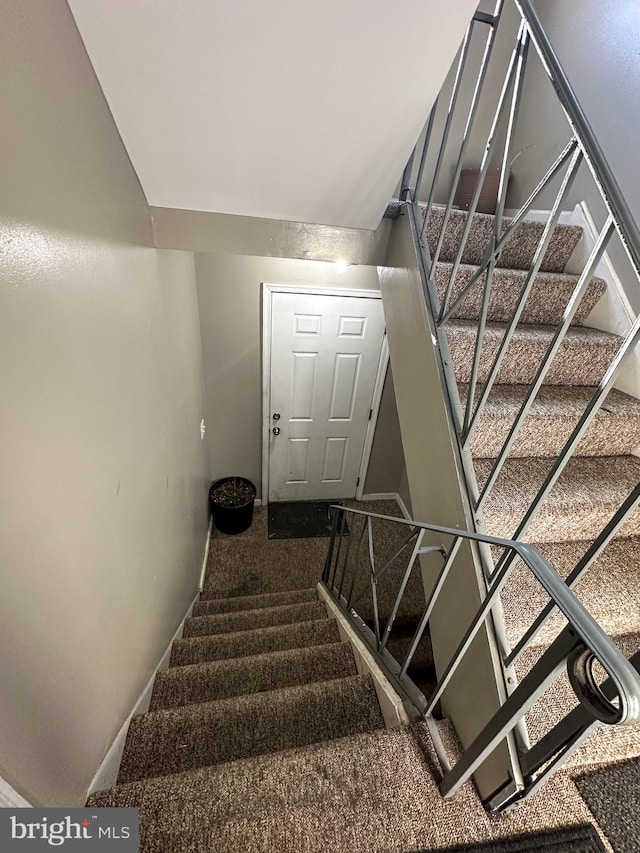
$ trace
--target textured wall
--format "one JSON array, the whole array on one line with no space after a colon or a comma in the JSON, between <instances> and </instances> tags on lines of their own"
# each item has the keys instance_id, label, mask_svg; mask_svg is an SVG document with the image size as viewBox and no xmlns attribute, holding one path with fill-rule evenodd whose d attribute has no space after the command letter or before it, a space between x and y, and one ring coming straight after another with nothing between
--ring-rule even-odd
<instances>
[{"instance_id":1,"label":"textured wall","mask_svg":"<svg viewBox=\"0 0 640 853\"><path fill-rule=\"evenodd\" d=\"M196 254L196 263L207 407L208 441L212 479L234 473L252 479L261 495L262 414L261 409L262 384L261 363L261 283L372 289L380 289L376 267L353 266L341 271L332 264L312 261L231 255ZM371 491L370 483L375 484L375 491L397 491L402 471L400 439L391 384L388 382L378 425L379 434L388 436L386 441L378 441L371 458L366 490Z\"/></svg>"},{"instance_id":2,"label":"textured wall","mask_svg":"<svg viewBox=\"0 0 640 853\"><path fill-rule=\"evenodd\" d=\"M0 774L35 805L80 805L97 767L158 662L196 590L207 526L204 445L197 430L203 413L199 328L192 254L152 250L146 204L64 0L9 0L2 8L0 99L3 127L0 137L0 399L0 468L3 474L0 495Z\"/></svg>"}]
</instances>

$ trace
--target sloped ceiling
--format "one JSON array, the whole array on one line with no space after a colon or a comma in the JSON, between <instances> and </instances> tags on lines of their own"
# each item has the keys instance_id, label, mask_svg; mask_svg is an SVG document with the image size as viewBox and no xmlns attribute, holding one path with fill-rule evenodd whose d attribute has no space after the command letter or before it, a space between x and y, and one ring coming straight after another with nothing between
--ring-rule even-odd
<instances>
[{"instance_id":1,"label":"sloped ceiling","mask_svg":"<svg viewBox=\"0 0 640 853\"><path fill-rule=\"evenodd\" d=\"M125 145L150 205L375 229L476 7L475 0L320 0L69 0L70 6Z\"/></svg>"}]
</instances>

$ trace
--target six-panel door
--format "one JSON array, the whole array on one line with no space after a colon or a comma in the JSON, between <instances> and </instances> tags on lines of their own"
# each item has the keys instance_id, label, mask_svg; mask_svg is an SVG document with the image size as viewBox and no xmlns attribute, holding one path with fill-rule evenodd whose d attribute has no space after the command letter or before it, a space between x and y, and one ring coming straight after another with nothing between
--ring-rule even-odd
<instances>
[{"instance_id":1,"label":"six-panel door","mask_svg":"<svg viewBox=\"0 0 640 853\"><path fill-rule=\"evenodd\" d=\"M272 297L272 335L271 340L269 501L278 501L345 498L354 496L363 450L384 332L384 318L380 299L358 297L326 296L275 292Z\"/></svg>"}]
</instances>

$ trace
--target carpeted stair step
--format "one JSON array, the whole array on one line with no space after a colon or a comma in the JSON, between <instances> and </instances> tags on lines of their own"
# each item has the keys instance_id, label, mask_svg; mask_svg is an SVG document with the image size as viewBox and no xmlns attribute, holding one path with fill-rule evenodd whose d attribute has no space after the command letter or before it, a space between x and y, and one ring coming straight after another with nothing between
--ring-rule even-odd
<instances>
[{"instance_id":1,"label":"carpeted stair step","mask_svg":"<svg viewBox=\"0 0 640 853\"><path fill-rule=\"evenodd\" d=\"M141 853L167 853L171 851L210 853L300 851L304 853L439 850L456 845L490 840L548 827L589 822L590 814L571 781L561 773L549 781L542 796L497 819L488 815L472 785L465 785L456 797L444 802L438 789L437 763L424 722L412 726L366 733L296 749L122 785L90 795L87 805L92 808L127 807L140 809Z\"/></svg>"},{"instance_id":2,"label":"carpeted stair step","mask_svg":"<svg viewBox=\"0 0 640 853\"><path fill-rule=\"evenodd\" d=\"M237 632L278 625L283 625L322 619L328 615L326 606L322 602L316 601L285 605L255 610L239 611L229 613L193 616L185 620L183 638Z\"/></svg>"},{"instance_id":3,"label":"carpeted stair step","mask_svg":"<svg viewBox=\"0 0 640 853\"><path fill-rule=\"evenodd\" d=\"M285 591L251 596L239 596L228 598L202 598L193 605L192 616L196 616L220 613L226 613L301 603L318 600L317 592L315 588Z\"/></svg>"},{"instance_id":4,"label":"carpeted stair step","mask_svg":"<svg viewBox=\"0 0 640 853\"><path fill-rule=\"evenodd\" d=\"M572 295L578 280L578 276L547 272L538 274L524 306L520 321L527 324L556 325L561 322L564 310ZM526 270L495 268L488 308L488 320L498 322L509 322L514 313L528 274ZM454 319L475 319L480 316L485 282L484 273L474 285L453 314ZM581 325L606 290L606 282L599 278L592 278L573 320L574 325ZM463 264L458 271L448 305L451 306L475 273L478 267ZM435 271L435 279L439 296L442 301L452 272L452 263L437 263Z\"/></svg>"},{"instance_id":5,"label":"carpeted stair step","mask_svg":"<svg viewBox=\"0 0 640 853\"><path fill-rule=\"evenodd\" d=\"M510 457L549 457L558 455L577 424L596 389L580 386L560 386L546 385L541 388L510 452ZM577 456L627 455L640 446L640 400L613 389L576 450ZM529 385L494 385L472 435L470 449L474 457L497 457L529 390ZM467 403L468 385L460 385L459 390L463 410ZM476 404L481 392L480 387L476 392Z\"/></svg>"},{"instance_id":6,"label":"carpeted stair step","mask_svg":"<svg viewBox=\"0 0 640 853\"><path fill-rule=\"evenodd\" d=\"M596 457L574 457L569 461L557 482L524 534L523 540L531 542L588 541L596 536L640 480L640 459L634 456ZM554 463L553 459L525 458L507 460L483 508L483 514L488 533L510 539ZM480 489L490 473L494 460L474 459L474 465ZM620 530L620 535L640 534L640 509L633 512Z\"/></svg>"},{"instance_id":7,"label":"carpeted stair step","mask_svg":"<svg viewBox=\"0 0 640 853\"><path fill-rule=\"evenodd\" d=\"M621 339L614 335L587 327L572 327L568 331L558 352L545 377L545 384L586 386L597 384L601 379L620 346ZM497 383L524 384L532 382L551 342L555 331L551 326L522 325L517 327L502 361L497 379ZM477 328L475 321L455 320L446 325L446 331L456 380L460 383L468 383L471 377ZM487 323L480 361L478 382L485 382L505 333L505 324Z\"/></svg>"},{"instance_id":8,"label":"carpeted stair step","mask_svg":"<svg viewBox=\"0 0 640 853\"><path fill-rule=\"evenodd\" d=\"M290 625L284 625L239 632L229 635L220 635L186 638L174 642L171 653L170 666L180 666L209 661L241 657L282 650L323 645L341 641L336 621L327 618Z\"/></svg>"},{"instance_id":9,"label":"carpeted stair step","mask_svg":"<svg viewBox=\"0 0 640 853\"><path fill-rule=\"evenodd\" d=\"M519 225L513 235L505 244L498 262L499 267L511 269L526 269L530 267L545 226L541 222L526 221ZM576 226L560 225L555 231L541 265L541 271L550 272L562 272L582 236L582 229ZM463 263L473 265L480 265L484 258L486 248L492 240L494 225L494 215L475 213L462 259ZM454 261L460 242L468 213L460 210L452 210L447 226L445 238L439 260L449 262ZM431 253L434 251L443 220L444 208L434 207L431 212L426 231L428 243ZM508 225L510 220L506 218L503 222L503 231Z\"/></svg>"},{"instance_id":10,"label":"carpeted stair step","mask_svg":"<svg viewBox=\"0 0 640 853\"><path fill-rule=\"evenodd\" d=\"M574 587L575 594L608 635L615 637L629 632L640 635L640 538L620 537L612 540L603 553ZM501 596L508 636L513 646L548 603L548 595L518 560ZM575 542L534 543L562 578L566 578L592 543ZM534 641L536 645L549 645L567 622L557 608L538 633Z\"/></svg>"},{"instance_id":11,"label":"carpeted stair step","mask_svg":"<svg viewBox=\"0 0 640 853\"><path fill-rule=\"evenodd\" d=\"M385 727L377 699L374 683L370 676L352 676L334 680L169 709L150 712L133 718L129 727L118 778L119 783L180 772L191 769L279 751Z\"/></svg>"},{"instance_id":12,"label":"carpeted stair step","mask_svg":"<svg viewBox=\"0 0 640 853\"><path fill-rule=\"evenodd\" d=\"M169 668L156 676L149 710L155 710L273 690L296 685L329 680L357 674L354 657L349 644L335 643L328 645L266 653L245 657Z\"/></svg>"},{"instance_id":13,"label":"carpeted stair step","mask_svg":"<svg viewBox=\"0 0 640 853\"><path fill-rule=\"evenodd\" d=\"M577 767L587 767L602 764L606 764L640 756L640 725L619 726L601 725L594 730L575 753L568 758L563 768L571 770ZM540 700L531 708L526 718L531 742L535 743L574 708L578 705L578 700L571 686L564 668L558 678L545 692ZM539 646L533 646L524 650L515 665L517 675L520 680L539 659L544 649ZM640 634L621 634L612 638L620 650L628 659L640 650Z\"/></svg>"}]
</instances>

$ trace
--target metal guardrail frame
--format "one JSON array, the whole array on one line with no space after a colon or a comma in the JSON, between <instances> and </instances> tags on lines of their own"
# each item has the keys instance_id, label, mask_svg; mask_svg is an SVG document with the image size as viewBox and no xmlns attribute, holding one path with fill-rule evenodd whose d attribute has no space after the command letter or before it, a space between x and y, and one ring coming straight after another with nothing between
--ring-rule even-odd
<instances>
[{"instance_id":1,"label":"metal guardrail frame","mask_svg":"<svg viewBox=\"0 0 640 853\"><path fill-rule=\"evenodd\" d=\"M333 527L322 579L324 585L376 656L385 671L395 684L418 708L427 720L443 770L441 789L444 796L451 796L464 784L503 739L510 733L566 665L573 688L590 723L598 721L616 725L630 725L640 721L640 675L535 547L527 544L481 533L419 522L334 505ZM431 695L424 697L406 673L453 564L460 545L465 540L500 547L518 556L566 618L568 625L452 767L432 721L434 710L479 630L486 622L511 572L511 561L487 585L481 605L467 629ZM437 552L442 555L443 564L406 656L402 662L393 659L386 646L413 567L421 554ZM373 632L368 628L354 607L366 585L353 597L357 577L351 576L348 597L342 593L349 576L352 537L356 531L346 532L346 517L363 517L363 524L356 550L359 556L366 536L369 571L367 577L373 605ZM413 540L413 547L383 633L378 611L376 583ZM406 527L410 534L379 570L375 563L372 519ZM589 676L596 660L610 676L607 694L598 688ZM451 538L451 545L421 546L426 531ZM549 775L547 770L528 783L531 788ZM566 749L566 742L554 742L557 753ZM509 803L503 801L493 805L498 810L504 809ZM557 757L550 771L555 771L561 762ZM524 792L516 790L512 796L522 799Z\"/></svg>"},{"instance_id":2,"label":"metal guardrail frame","mask_svg":"<svg viewBox=\"0 0 640 853\"><path fill-rule=\"evenodd\" d=\"M431 325L437 342L438 364L450 421L457 440L457 464L466 487L465 515L472 530L463 535L476 543L488 590L504 582L518 555L551 596L551 601L511 651L498 621L494 626L503 649L504 677L558 604L584 644L585 638L573 621L582 622L583 609L570 591L598 557L632 511L640 504L640 485L635 488L589 548L564 583L536 549L520 541L605 400L627 355L640 343L640 315L634 320L618 351L510 541L498 540L483 533L481 508L497 478L568 329L591 278L614 233L618 234L640 284L640 231L594 133L530 0L512 0L520 16L520 26L487 140L467 218L442 303L432 273L438 261L488 67L506 0L496 0L494 14L477 13L471 22L460 51L428 197L424 207L417 204L416 187L420 187L433 137L438 99L429 114L421 152L417 143L403 174L400 197L405 202ZM552 236L569 188L582 161L587 165L609 214L575 287L574 292L483 489L479 491L470 451L470 438L482 412ZM553 87L574 136L506 227L503 220L512 144L530 44L534 49ZM474 407L481 351L495 266L506 241L531 210L539 194L560 175L561 184L517 304ZM475 26L487 25L486 39L456 159L449 196L442 213L442 225L431 254L425 233L434 204L436 182L443 164ZM495 145L499 126L506 118L507 126L501 160L501 175L492 237L479 268L450 306L450 297ZM485 280L466 408L462 410L444 327L462 300L484 275ZM615 677L622 677L630 691L620 708L629 700L627 721L637 721L638 679L636 671L595 623L589 623L612 656L609 665L621 668L616 676L608 669L617 689L622 687ZM535 790L570 751L563 732L546 738L559 752L527 790ZM565 631L549 649L547 662L534 676L539 680L548 676L572 642ZM527 754L526 737L522 770L525 775L543 766L534 759L545 750ZM531 696L531 678L527 675L503 705L522 701L523 689ZM499 544L506 549L494 567L488 545ZM506 730L493 720L492 737L500 739ZM592 678L589 694L596 703L602 699ZM460 782L447 771L446 791ZM424 707L428 717L437 699L437 691ZM583 681L591 675L581 660ZM601 713L615 723L611 708ZM446 529L428 525L424 528L444 533ZM407 665L397 673L401 681L406 675ZM487 742L478 747L486 758ZM574 688L580 693L580 680L574 680ZM470 759L476 768L482 757ZM466 779L471 771L458 769ZM578 696L588 704L588 695Z\"/></svg>"},{"instance_id":3,"label":"metal guardrail frame","mask_svg":"<svg viewBox=\"0 0 640 853\"><path fill-rule=\"evenodd\" d=\"M420 257L425 297L433 323L442 365L442 373L459 450L475 528L482 529L481 509L495 482L531 408L552 361L558 351L593 274L614 232L618 233L640 284L640 233L577 98L529 0L513 0L522 19L486 145L468 215L442 302L440 303L432 273L439 256L471 128L477 108L478 91L484 78L503 8L502 0L497 1L494 16L475 16L468 29L458 63L445 127L426 207L420 211L411 182L411 165L416 157L414 152L402 179L416 250ZM558 327L481 491L478 487L469 450L470 439L498 375L501 361L511 340L558 219L563 200L581 160L587 163L609 213ZM506 228L502 223L513 130L517 116L529 41L534 47L564 109L573 137L551 166ZM505 243L530 210L538 196L565 168L566 172L516 306L482 388L474 411L474 400L494 267ZM463 74L471 34L477 22L489 25L486 43L470 105L442 223L432 258L425 237L434 191ZM496 130L509 105L509 110L493 236L478 270L457 296L452 305L448 305L496 138ZM520 539L557 481L612 388L625 359L640 342L640 313L621 343L617 353L512 537ZM461 407L456 381L453 374L444 327L460 303L484 274L485 281L472 369L465 411ZM618 527L638 502L626 502L622 517L616 514ZM431 134L424 141L420 159L421 175ZM512 664L523 647L520 643L516 652L507 652L506 665ZM427 123L432 131L436 102ZM606 526L595 543L607 537ZM424 211L422 226L417 225ZM514 560L513 554L502 559Z\"/></svg>"}]
</instances>

